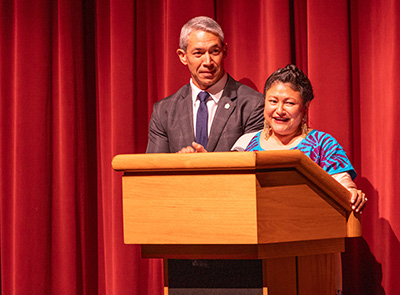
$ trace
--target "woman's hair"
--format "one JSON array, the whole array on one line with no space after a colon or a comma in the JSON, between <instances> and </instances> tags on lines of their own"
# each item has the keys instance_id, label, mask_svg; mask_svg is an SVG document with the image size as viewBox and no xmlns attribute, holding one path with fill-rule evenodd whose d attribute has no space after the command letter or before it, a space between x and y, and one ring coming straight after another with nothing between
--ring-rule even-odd
<instances>
[{"instance_id":1,"label":"woman's hair","mask_svg":"<svg viewBox=\"0 0 400 295\"><path fill-rule=\"evenodd\" d=\"M188 40L189 36L192 31L199 30L209 32L219 37L220 38L222 45L224 40L224 34L220 26L216 21L209 17L204 16L200 16L191 19L182 27L180 35L180 40L179 44L181 49L182 49L186 52L188 44Z\"/></svg>"},{"instance_id":2,"label":"woman's hair","mask_svg":"<svg viewBox=\"0 0 400 295\"><path fill-rule=\"evenodd\" d=\"M289 83L292 89L299 92L303 100L303 103L306 104L310 102L314 98L313 89L310 81L306 75L299 68L292 64L290 64L285 67L279 69L269 76L265 84L264 91L264 97L269 89L277 82L282 83Z\"/></svg>"}]
</instances>

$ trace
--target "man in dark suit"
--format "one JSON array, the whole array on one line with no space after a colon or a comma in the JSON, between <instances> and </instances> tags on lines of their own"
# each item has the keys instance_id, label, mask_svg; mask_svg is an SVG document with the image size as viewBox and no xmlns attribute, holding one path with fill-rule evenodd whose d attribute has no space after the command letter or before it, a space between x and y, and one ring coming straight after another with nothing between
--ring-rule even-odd
<instances>
[{"instance_id":1,"label":"man in dark suit","mask_svg":"<svg viewBox=\"0 0 400 295\"><path fill-rule=\"evenodd\" d=\"M199 135L202 131L198 125L199 112L202 107L199 98L199 93L206 92L206 113L204 130L205 134L204 148L208 151L229 151L238 138L243 134L261 130L263 126L263 120L264 99L262 94L236 81L225 72L224 61L227 54L227 45L224 41L224 34L217 22L210 18L201 16L192 19L182 27L180 38L180 48L177 52L181 62L188 67L191 75L190 83L185 85L175 93L160 101L155 104L149 126L149 137L147 149L147 153L173 153L193 144L193 142L200 142ZM195 149L202 148L198 145L194 144Z\"/></svg>"},{"instance_id":2,"label":"man in dark suit","mask_svg":"<svg viewBox=\"0 0 400 295\"><path fill-rule=\"evenodd\" d=\"M191 76L190 83L185 85L175 93L163 99L155 104L149 126L149 137L147 149L147 153L173 153L186 149L197 151L229 151L233 145L241 135L263 129L263 121L264 99L262 94L236 81L225 72L224 63L227 53L227 45L224 41L224 35L220 25L211 18L202 16L192 19L182 27L180 38L180 48L177 52L181 62L188 67ZM169 279L170 287L176 285L187 288L208 287L222 287L240 285L250 287L254 284L262 285L262 276L257 280L254 276L254 268L260 272L261 266L260 261L245 261L175 260L169 260ZM198 98L205 92L205 97L201 103ZM200 126L199 122L203 122L206 126ZM204 113L200 114L203 104Z\"/></svg>"}]
</instances>

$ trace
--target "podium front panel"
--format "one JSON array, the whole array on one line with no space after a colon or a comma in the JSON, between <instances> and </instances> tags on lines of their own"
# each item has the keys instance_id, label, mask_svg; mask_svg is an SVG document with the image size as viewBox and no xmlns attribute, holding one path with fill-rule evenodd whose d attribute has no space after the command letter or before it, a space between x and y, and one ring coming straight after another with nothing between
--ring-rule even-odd
<instances>
[{"instance_id":1,"label":"podium front panel","mask_svg":"<svg viewBox=\"0 0 400 295\"><path fill-rule=\"evenodd\" d=\"M255 176L251 174L194 174L178 174L172 175L167 174L154 176L150 175L136 176L123 176L123 191L124 237L125 243L132 244L257 244L257 216Z\"/></svg>"}]
</instances>

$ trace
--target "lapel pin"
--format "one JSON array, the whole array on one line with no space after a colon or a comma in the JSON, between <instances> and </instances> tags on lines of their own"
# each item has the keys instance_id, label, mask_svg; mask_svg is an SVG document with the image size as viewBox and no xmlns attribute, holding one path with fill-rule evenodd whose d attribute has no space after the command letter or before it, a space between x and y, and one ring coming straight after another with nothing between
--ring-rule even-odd
<instances>
[{"instance_id":1,"label":"lapel pin","mask_svg":"<svg viewBox=\"0 0 400 295\"><path fill-rule=\"evenodd\" d=\"M226 103L224 107L226 108L224 109L229 109L230 108L230 104L228 103Z\"/></svg>"}]
</instances>

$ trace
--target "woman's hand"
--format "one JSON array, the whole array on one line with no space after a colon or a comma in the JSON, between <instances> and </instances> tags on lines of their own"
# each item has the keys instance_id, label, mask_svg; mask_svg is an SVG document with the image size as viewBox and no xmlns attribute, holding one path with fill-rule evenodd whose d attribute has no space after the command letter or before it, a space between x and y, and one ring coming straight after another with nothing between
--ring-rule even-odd
<instances>
[{"instance_id":1,"label":"woman's hand","mask_svg":"<svg viewBox=\"0 0 400 295\"><path fill-rule=\"evenodd\" d=\"M352 208L355 212L362 213L362 211L365 205L368 200L365 196L365 195L361 190L355 189L349 189L349 190L351 193L351 197L350 201Z\"/></svg>"},{"instance_id":2,"label":"woman's hand","mask_svg":"<svg viewBox=\"0 0 400 295\"><path fill-rule=\"evenodd\" d=\"M207 152L207 151L202 145L195 142L192 142L192 146L188 146L184 148L183 148L179 151L176 153L190 153L203 152Z\"/></svg>"},{"instance_id":3,"label":"woman's hand","mask_svg":"<svg viewBox=\"0 0 400 295\"><path fill-rule=\"evenodd\" d=\"M366 198L364 193L360 190L358 190L349 173L347 172L342 172L340 173L334 174L331 176L335 179L346 188L351 192L350 202L352 209L353 210L358 213L362 213L362 211L368 199Z\"/></svg>"}]
</instances>

